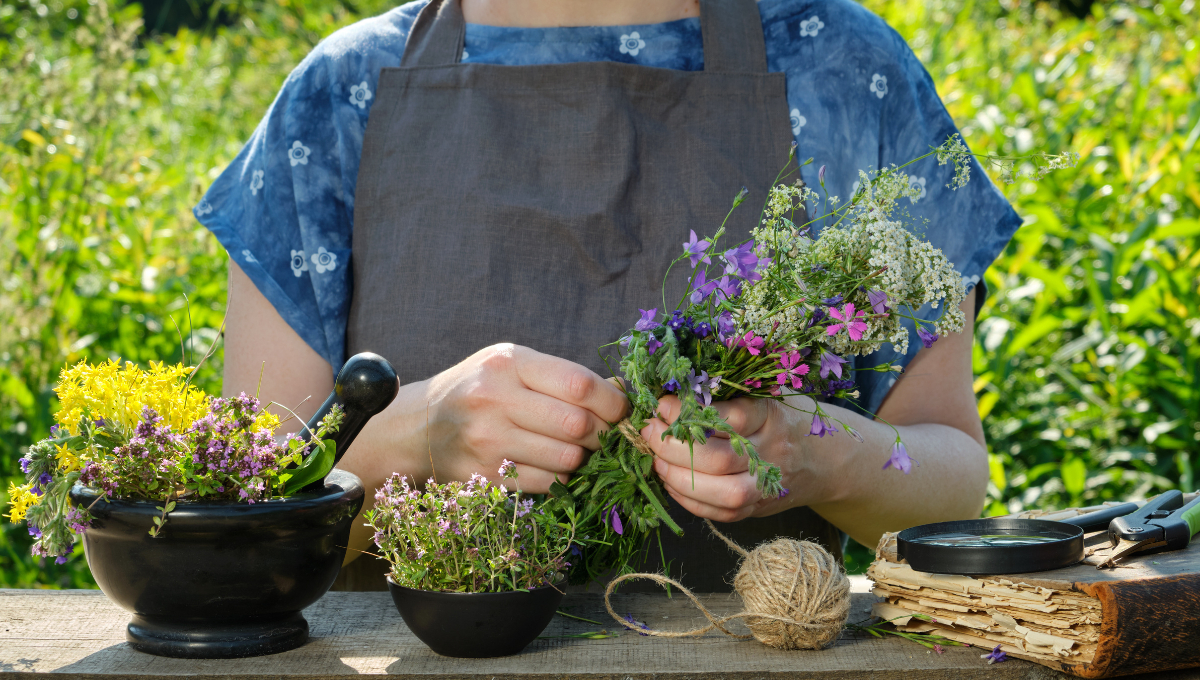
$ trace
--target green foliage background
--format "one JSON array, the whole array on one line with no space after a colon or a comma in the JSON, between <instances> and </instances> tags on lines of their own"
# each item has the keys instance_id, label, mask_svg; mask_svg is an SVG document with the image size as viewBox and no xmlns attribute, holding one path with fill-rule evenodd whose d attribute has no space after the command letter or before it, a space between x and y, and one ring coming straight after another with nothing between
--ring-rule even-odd
<instances>
[{"instance_id":1,"label":"green foliage background","mask_svg":"<svg viewBox=\"0 0 1200 680\"><path fill-rule=\"evenodd\" d=\"M1200 117L1200 11L1193 0L1097 4L1086 20L1060 14L1051 4L962 0L865 0L906 38L929 69L971 148L992 153L1077 150L1083 158L1078 168L1005 187L1027 224L987 275L992 292L977 327L976 388L992 451L988 514L1144 496L1169 488L1195 489L1200 432L1200 297L1197 273L1200 257ZM180 361L182 349L199 355L216 339L223 312L226 278L222 248L191 216L190 208L250 134L292 67L321 39L339 27L391 7L383 0L226 0L188 5L207 8L189 16L153 17L156 26L193 25L174 32L145 32L140 7L97 0L6 0L0 6L0 435L0 478L15 478L21 449L48 434L55 403L50 389L61 366L81 360ZM0 534L0 587L95 587L80 555L60 568L30 559L24 527L6 524ZM201 374L204 388L219 390L220 352ZM866 550L851 550L848 567L861 571Z\"/></svg>"}]
</instances>

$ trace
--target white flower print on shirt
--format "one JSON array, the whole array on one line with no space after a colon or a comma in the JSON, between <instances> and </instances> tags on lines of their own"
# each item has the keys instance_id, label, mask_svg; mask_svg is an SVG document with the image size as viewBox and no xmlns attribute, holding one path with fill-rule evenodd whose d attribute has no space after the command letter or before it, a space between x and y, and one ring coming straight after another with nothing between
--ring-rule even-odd
<instances>
[{"instance_id":1,"label":"white flower print on shirt","mask_svg":"<svg viewBox=\"0 0 1200 680\"><path fill-rule=\"evenodd\" d=\"M801 114L797 108L793 108L790 112L790 119L793 135L799 135L800 131L807 123L806 118Z\"/></svg>"},{"instance_id":2,"label":"white flower print on shirt","mask_svg":"<svg viewBox=\"0 0 1200 680\"><path fill-rule=\"evenodd\" d=\"M264 172L262 169L253 171L249 186L250 191L253 196L256 196L258 191L263 187L264 181Z\"/></svg>"},{"instance_id":3,"label":"white flower print on shirt","mask_svg":"<svg viewBox=\"0 0 1200 680\"><path fill-rule=\"evenodd\" d=\"M336 269L336 255L327 251L324 247L320 247L317 252L311 255L311 260L314 264L318 273L322 274Z\"/></svg>"},{"instance_id":4,"label":"white flower print on shirt","mask_svg":"<svg viewBox=\"0 0 1200 680\"><path fill-rule=\"evenodd\" d=\"M288 153L291 166L294 167L299 164L307 165L309 156L311 152L310 148L302 144L300 140L295 140L291 148Z\"/></svg>"},{"instance_id":5,"label":"white flower print on shirt","mask_svg":"<svg viewBox=\"0 0 1200 680\"><path fill-rule=\"evenodd\" d=\"M800 21L800 37L812 36L813 37L817 36L820 29L824 28L824 24L817 15L813 15L810 19Z\"/></svg>"},{"instance_id":6,"label":"white flower print on shirt","mask_svg":"<svg viewBox=\"0 0 1200 680\"><path fill-rule=\"evenodd\" d=\"M875 93L878 98L882 99L888 93L887 80L886 76L875 73L872 77L872 81L869 88L871 92Z\"/></svg>"},{"instance_id":7,"label":"white flower print on shirt","mask_svg":"<svg viewBox=\"0 0 1200 680\"><path fill-rule=\"evenodd\" d=\"M641 38L639 32L635 31L628 34L624 34L620 36L620 46L619 51L623 54L627 54L632 57L636 57L641 49L645 48L646 43Z\"/></svg>"},{"instance_id":8,"label":"white flower print on shirt","mask_svg":"<svg viewBox=\"0 0 1200 680\"><path fill-rule=\"evenodd\" d=\"M251 252L251 251L245 248L242 252L245 262L250 263L258 264L258 261Z\"/></svg>"},{"instance_id":9,"label":"white flower print on shirt","mask_svg":"<svg viewBox=\"0 0 1200 680\"><path fill-rule=\"evenodd\" d=\"M460 62L465 61L469 59L469 53L465 48L462 52Z\"/></svg>"},{"instance_id":10,"label":"white flower print on shirt","mask_svg":"<svg viewBox=\"0 0 1200 680\"><path fill-rule=\"evenodd\" d=\"M926 177L914 177L910 176L910 188L917 191L918 195L911 199L913 203L915 203L927 195L926 186Z\"/></svg>"},{"instance_id":11,"label":"white flower print on shirt","mask_svg":"<svg viewBox=\"0 0 1200 680\"><path fill-rule=\"evenodd\" d=\"M196 208L196 214L199 216L207 215L213 211L212 205L206 200L203 198Z\"/></svg>"},{"instance_id":12,"label":"white flower print on shirt","mask_svg":"<svg viewBox=\"0 0 1200 680\"><path fill-rule=\"evenodd\" d=\"M361 109L365 109L367 101L373 98L372 92L369 90L368 82L364 80L358 85L351 85L350 90L350 95L349 99L350 103L356 105Z\"/></svg>"},{"instance_id":13,"label":"white flower print on shirt","mask_svg":"<svg viewBox=\"0 0 1200 680\"><path fill-rule=\"evenodd\" d=\"M295 277L300 277L304 271L305 272L309 270L306 254L304 250L291 250L291 268Z\"/></svg>"}]
</instances>

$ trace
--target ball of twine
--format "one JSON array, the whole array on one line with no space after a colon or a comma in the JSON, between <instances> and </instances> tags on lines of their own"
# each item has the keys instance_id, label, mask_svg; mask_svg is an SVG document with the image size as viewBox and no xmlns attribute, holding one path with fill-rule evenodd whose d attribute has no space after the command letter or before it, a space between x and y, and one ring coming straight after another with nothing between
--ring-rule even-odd
<instances>
[{"instance_id":1,"label":"ball of twine","mask_svg":"<svg viewBox=\"0 0 1200 680\"><path fill-rule=\"evenodd\" d=\"M780 538L757 547L746 555L733 582L734 590L742 597L747 612L744 621L757 641L779 649L822 649L836 640L848 617L850 606L850 582L838 561L820 545L809 541Z\"/></svg>"},{"instance_id":2,"label":"ball of twine","mask_svg":"<svg viewBox=\"0 0 1200 680\"><path fill-rule=\"evenodd\" d=\"M753 638L764 644L781 649L820 649L834 643L850 614L850 583L841 564L820 545L809 541L781 538L761 545L749 552L724 535L710 521L705 520L710 530L743 558L732 586L742 599L746 610L730 616L718 617L712 614L688 588L662 574L636 573L622 575L610 582L605 593L606 609L616 621L626 627L644 634L665 637L695 637L714 629L738 639ZM633 579L645 579L676 587L692 601L711 623L706 627L680 632L643 629L617 614L609 600L617 584ZM641 451L652 454L641 435L625 421L618 425L619 431ZM735 634L724 625L733 619L742 619L750 631L749 635Z\"/></svg>"},{"instance_id":3,"label":"ball of twine","mask_svg":"<svg viewBox=\"0 0 1200 680\"><path fill-rule=\"evenodd\" d=\"M785 650L825 648L836 640L848 617L850 606L850 582L839 562L820 545L809 541L781 538L761 545L748 553L705 520L712 532L744 557L733 583L734 589L742 598L745 611L720 618L711 613L690 590L677 581L661 574L643 573L624 574L610 582L605 593L606 608L614 619L625 627L647 635L678 638L700 636L714 629L739 640L753 638L766 645ZM687 631L661 631L643 628L618 615L611 605L610 597L618 583L634 579L645 579L676 587L695 604L710 622L708 626ZM750 631L749 635L735 634L724 625L734 619L742 619Z\"/></svg>"}]
</instances>

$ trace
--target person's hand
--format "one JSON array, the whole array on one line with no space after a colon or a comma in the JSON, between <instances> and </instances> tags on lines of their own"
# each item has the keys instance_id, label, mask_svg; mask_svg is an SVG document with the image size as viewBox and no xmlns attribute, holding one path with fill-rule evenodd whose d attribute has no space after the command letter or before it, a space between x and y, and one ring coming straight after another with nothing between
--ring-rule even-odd
<instances>
[{"instance_id":1,"label":"person's hand","mask_svg":"<svg viewBox=\"0 0 1200 680\"><path fill-rule=\"evenodd\" d=\"M655 469L672 498L693 515L721 522L734 522L753 516L767 516L806 502L812 495L818 482L805 469L806 461L800 436L796 434L798 420L792 410L771 400L742 398L713 404L736 433L750 439L763 460L779 465L783 473L783 484L790 492L783 498L764 499L756 484L756 477L748 473L748 458L734 453L727 435L718 432L703 445L695 444L691 452L686 443L669 436L664 440L661 435L678 416L680 404L676 397L660 399L658 418L650 420L641 433L656 454Z\"/></svg>"},{"instance_id":2,"label":"person's hand","mask_svg":"<svg viewBox=\"0 0 1200 680\"><path fill-rule=\"evenodd\" d=\"M599 449L598 434L623 417L629 405L625 396L614 385L583 366L521 346L502 344L486 348L431 379L426 392L429 400L428 449L438 481L465 480L475 471L498 481L498 470L505 458L516 463L517 485L524 492L545 493L556 478L563 482L585 461L586 451Z\"/></svg>"}]
</instances>

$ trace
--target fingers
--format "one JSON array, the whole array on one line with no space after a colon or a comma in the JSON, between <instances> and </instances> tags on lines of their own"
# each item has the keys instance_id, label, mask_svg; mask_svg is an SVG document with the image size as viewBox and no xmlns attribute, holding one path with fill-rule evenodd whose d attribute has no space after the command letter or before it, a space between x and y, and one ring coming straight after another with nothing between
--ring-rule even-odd
<instances>
[{"instance_id":1,"label":"fingers","mask_svg":"<svg viewBox=\"0 0 1200 680\"><path fill-rule=\"evenodd\" d=\"M532 390L586 409L605 422L616 422L624 417L628 408L628 402L624 394L615 386L588 369L570 361L544 354L522 347L517 347L513 356L518 376L525 386Z\"/></svg>"},{"instance_id":2,"label":"fingers","mask_svg":"<svg viewBox=\"0 0 1200 680\"><path fill-rule=\"evenodd\" d=\"M705 444L695 444L690 449L688 444L670 436L664 440L662 436L668 426L660 419L651 419L640 433L659 458L672 465L696 470L709 475L727 475L743 472L748 469L748 458L735 454L727 438L710 437Z\"/></svg>"},{"instance_id":3,"label":"fingers","mask_svg":"<svg viewBox=\"0 0 1200 680\"><path fill-rule=\"evenodd\" d=\"M533 391L527 391L519 407L509 411L513 424L522 429L564 442L574 444L592 451L600 449L598 432L609 429L609 425L588 409Z\"/></svg>"},{"instance_id":4,"label":"fingers","mask_svg":"<svg viewBox=\"0 0 1200 680\"><path fill-rule=\"evenodd\" d=\"M769 409L774 405L768 400L740 398L727 401L712 404L724 420L739 434L748 437L758 432L766 423L770 413ZM673 396L660 399L658 415L665 423L673 423L678 416L681 406L679 399ZM717 436L724 436L721 432Z\"/></svg>"},{"instance_id":5,"label":"fingers","mask_svg":"<svg viewBox=\"0 0 1200 680\"><path fill-rule=\"evenodd\" d=\"M668 492L675 501L683 508L697 517L706 518L714 521L726 523L739 521L750 516L753 506L744 508L734 509L721 508L688 497L668 487Z\"/></svg>"},{"instance_id":6,"label":"fingers","mask_svg":"<svg viewBox=\"0 0 1200 680\"><path fill-rule=\"evenodd\" d=\"M733 512L742 513L741 517L749 516L758 502L762 500L762 493L757 489L755 479L747 472L730 475L711 475L682 466L672 465L661 459L655 460L655 469L669 492L676 496L686 498L711 507Z\"/></svg>"}]
</instances>

